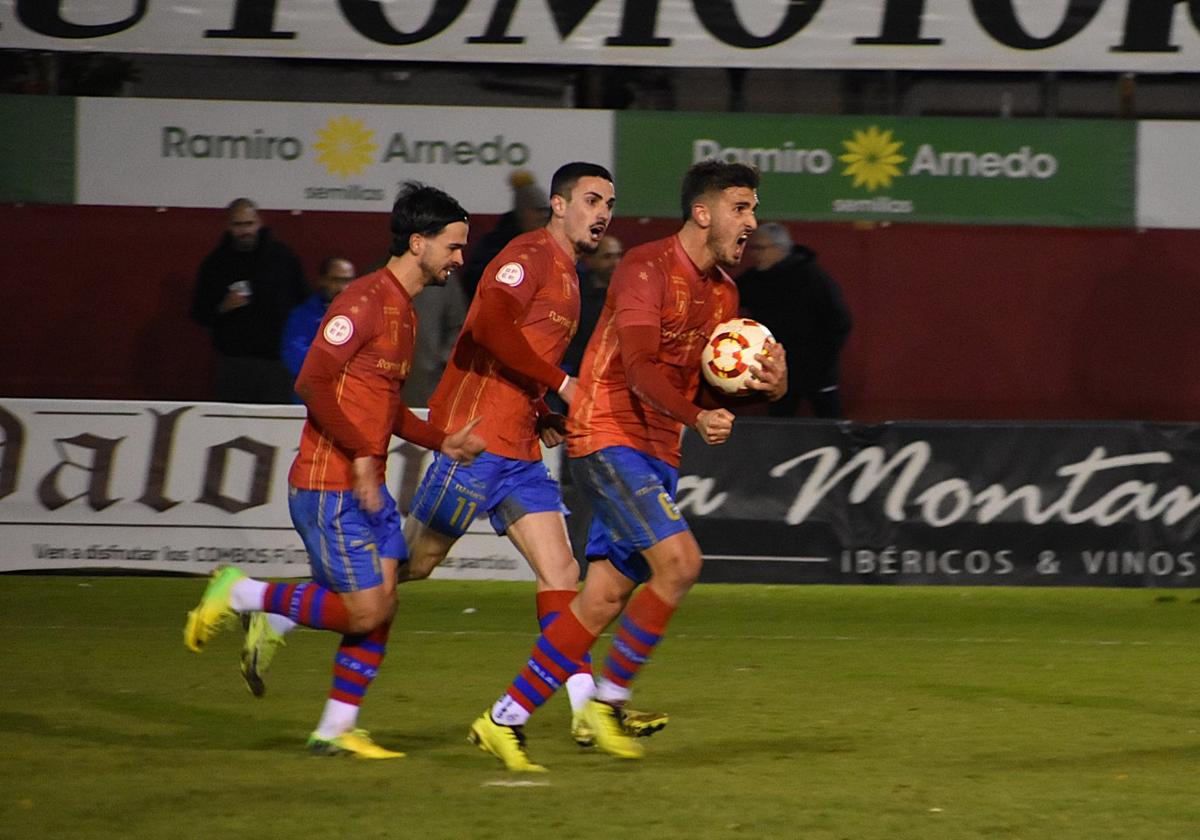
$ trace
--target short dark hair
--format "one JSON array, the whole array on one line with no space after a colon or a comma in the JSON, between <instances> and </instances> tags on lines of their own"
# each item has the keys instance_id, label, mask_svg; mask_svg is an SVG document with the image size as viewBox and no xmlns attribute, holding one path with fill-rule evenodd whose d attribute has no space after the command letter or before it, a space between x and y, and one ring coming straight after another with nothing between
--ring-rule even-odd
<instances>
[{"instance_id":1,"label":"short dark hair","mask_svg":"<svg viewBox=\"0 0 1200 840\"><path fill-rule=\"evenodd\" d=\"M318 274L322 276L328 273L332 268L334 263L338 261L343 261L352 264L352 261L345 257L336 255L330 255L322 259L319 265Z\"/></svg>"},{"instance_id":2,"label":"short dark hair","mask_svg":"<svg viewBox=\"0 0 1200 840\"><path fill-rule=\"evenodd\" d=\"M714 192L719 192L732 187L744 187L757 190L759 183L759 174L757 169L746 164L708 159L693 164L684 175L681 190L681 202L682 218L686 223L691 217L691 208L702 196Z\"/></svg>"},{"instance_id":3,"label":"short dark hair","mask_svg":"<svg viewBox=\"0 0 1200 840\"><path fill-rule=\"evenodd\" d=\"M469 215L454 198L440 189L414 181L407 181L402 186L393 205L390 222L392 242L388 252L393 256L400 256L408 251L410 238L414 233L426 236L435 236L451 223L469 221Z\"/></svg>"},{"instance_id":4,"label":"short dark hair","mask_svg":"<svg viewBox=\"0 0 1200 840\"><path fill-rule=\"evenodd\" d=\"M586 177L596 177L604 179L611 183L614 179L610 171L602 165L588 162L574 161L563 165L557 169L551 180L550 192L551 196L557 195L569 200L571 191L580 179Z\"/></svg>"}]
</instances>

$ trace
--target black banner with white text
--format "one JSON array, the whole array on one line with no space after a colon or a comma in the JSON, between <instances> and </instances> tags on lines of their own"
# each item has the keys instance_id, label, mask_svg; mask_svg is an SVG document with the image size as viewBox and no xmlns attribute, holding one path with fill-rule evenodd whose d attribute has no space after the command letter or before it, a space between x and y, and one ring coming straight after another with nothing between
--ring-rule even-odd
<instances>
[{"instance_id":1,"label":"black banner with white text","mask_svg":"<svg viewBox=\"0 0 1200 840\"><path fill-rule=\"evenodd\" d=\"M1070 585L1200 587L1200 425L1133 423L910 423L864 424L740 419L729 443L708 448L692 434L686 437L678 500L705 553L704 580L815 583Z\"/></svg>"}]
</instances>

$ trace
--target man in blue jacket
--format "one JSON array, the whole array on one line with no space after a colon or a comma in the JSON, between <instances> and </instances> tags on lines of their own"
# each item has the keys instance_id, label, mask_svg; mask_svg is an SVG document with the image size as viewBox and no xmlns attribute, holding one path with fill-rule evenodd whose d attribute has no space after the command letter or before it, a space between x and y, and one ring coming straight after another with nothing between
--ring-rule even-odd
<instances>
[{"instance_id":1,"label":"man in blue jacket","mask_svg":"<svg viewBox=\"0 0 1200 840\"><path fill-rule=\"evenodd\" d=\"M314 293L291 311L283 329L280 356L294 381L299 372L309 348L331 302L356 276L355 266L345 257L331 256L322 262ZM292 397L294 402L301 402L294 393Z\"/></svg>"}]
</instances>

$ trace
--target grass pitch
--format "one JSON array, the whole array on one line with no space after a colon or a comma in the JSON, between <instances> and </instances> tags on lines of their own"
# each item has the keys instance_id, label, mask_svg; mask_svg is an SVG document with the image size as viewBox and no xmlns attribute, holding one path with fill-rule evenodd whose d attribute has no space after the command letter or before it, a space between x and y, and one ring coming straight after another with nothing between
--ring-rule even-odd
<instances>
[{"instance_id":1,"label":"grass pitch","mask_svg":"<svg viewBox=\"0 0 1200 840\"><path fill-rule=\"evenodd\" d=\"M219 635L200 656L182 647L183 618L204 587L201 579L0 576L0 839L155 838L571 838L803 838L807 840L1193 838L1200 836L1200 609L1195 592L1077 589L700 586L690 595L638 686L636 706L669 710L671 726L648 741L644 761L620 761L579 749L569 740L566 699L555 698L528 726L531 756L552 770L536 777L510 774L464 739L468 725L503 689L526 657L533 634L533 584L429 581L405 586L388 656L361 717L379 743L408 752L406 760L373 762L308 757L302 746L324 703L334 642L331 633L295 632L269 672L267 697L254 700L237 673L238 632Z\"/></svg>"}]
</instances>

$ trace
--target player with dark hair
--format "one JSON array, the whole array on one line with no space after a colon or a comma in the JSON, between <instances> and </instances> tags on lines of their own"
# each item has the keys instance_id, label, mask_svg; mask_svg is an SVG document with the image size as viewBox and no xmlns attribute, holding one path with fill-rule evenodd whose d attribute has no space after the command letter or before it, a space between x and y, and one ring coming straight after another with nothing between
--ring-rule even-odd
<instances>
[{"instance_id":1,"label":"player with dark hair","mask_svg":"<svg viewBox=\"0 0 1200 840\"><path fill-rule=\"evenodd\" d=\"M470 726L470 739L515 771L545 770L528 759L522 726L588 654L598 635L623 611L594 696L583 712L599 749L622 758L639 758L643 751L623 723L623 709L631 694L629 686L663 635L670 618L700 574L701 550L675 503L682 427L691 427L709 445L725 443L732 431L734 416L724 408L702 409L692 402L699 388L701 350L715 326L738 312L737 288L725 270L739 263L748 237L756 227L758 171L741 164L704 162L689 168L681 188L688 215L676 235L631 249L615 270L606 303L583 359L578 396L570 405L569 451L573 475L595 508L587 548L590 569L581 592L541 633L526 664L504 694ZM782 348L771 347L770 355L758 355L751 387L774 401L786 392L786 363Z\"/></svg>"},{"instance_id":2,"label":"player with dark hair","mask_svg":"<svg viewBox=\"0 0 1200 840\"><path fill-rule=\"evenodd\" d=\"M333 682L323 715L307 743L311 752L322 755L351 754L361 758L396 758L404 754L380 748L357 724L358 710L383 658L394 611L397 566L407 555L398 512L384 482L386 454L392 434L435 451L453 463L468 463L484 448L484 441L472 432L480 419L469 417L453 435L417 417L406 407L400 392L410 366L416 326L411 299L428 285L442 285L461 264L468 233L468 215L452 197L434 188L410 181L402 189L391 212L392 255L384 267L355 281L332 302L298 376L297 389L309 411L289 477L289 511L309 555L313 581L296 584L252 580L234 566L216 570L198 606L189 613L184 635L186 646L197 653L233 613L256 613L248 637L251 651L270 629L262 613L271 613L312 628L330 630L343 636L334 661Z\"/></svg>"},{"instance_id":3,"label":"player with dark hair","mask_svg":"<svg viewBox=\"0 0 1200 840\"><path fill-rule=\"evenodd\" d=\"M595 163L571 162L557 169L551 182L551 218L545 227L517 236L487 265L446 369L430 401L430 420L437 425L453 425L480 414L484 419L477 431L488 440L487 450L468 467L436 454L416 492L406 532L411 555L401 573L401 580L425 578L440 564L477 515L486 512L497 534L506 534L529 563L536 577L536 610L541 627L554 618L576 595L580 572L566 532L561 488L543 464L540 444L558 446L565 440L565 417L550 412L543 399L548 390L556 392L568 403L574 398L577 380L557 367L579 321L579 285L575 266L581 255L596 250L608 227L616 195L609 170ZM595 687L589 663L581 663L577 672L564 677L573 709L572 736L583 746L593 741L581 714ZM645 735L666 723L662 715L630 718L629 725Z\"/></svg>"}]
</instances>

